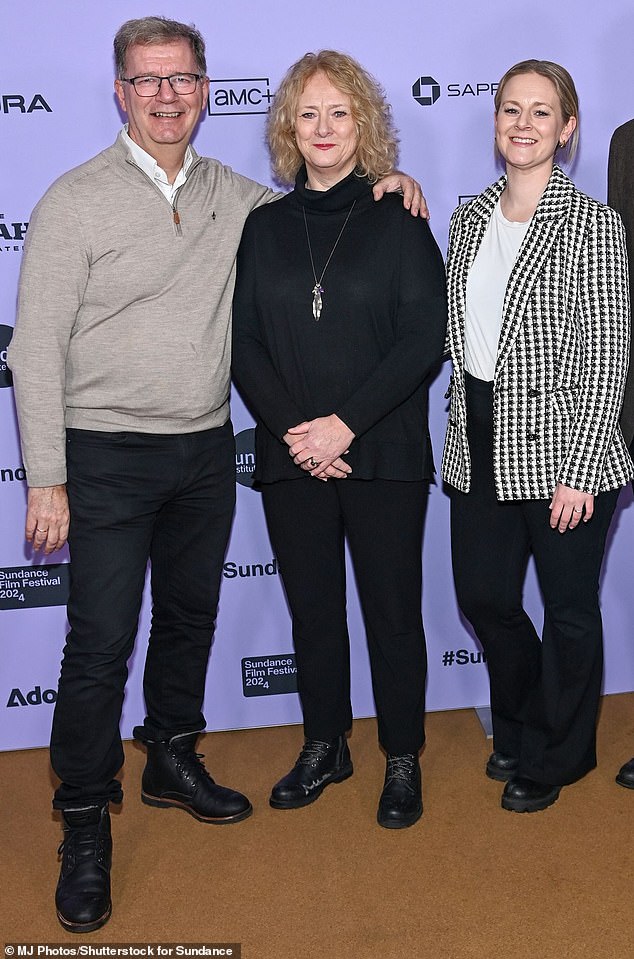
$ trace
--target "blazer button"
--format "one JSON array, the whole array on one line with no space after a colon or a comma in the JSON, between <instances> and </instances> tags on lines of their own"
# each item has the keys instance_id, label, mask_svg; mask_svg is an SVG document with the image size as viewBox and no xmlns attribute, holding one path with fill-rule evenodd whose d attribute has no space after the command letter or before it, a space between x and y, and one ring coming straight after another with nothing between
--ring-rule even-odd
<instances>
[{"instance_id":1,"label":"blazer button","mask_svg":"<svg viewBox=\"0 0 634 959\"><path fill-rule=\"evenodd\" d=\"M454 427L456 426L456 421L453 419L449 419L448 424L449 426Z\"/></svg>"},{"instance_id":2,"label":"blazer button","mask_svg":"<svg viewBox=\"0 0 634 959\"><path fill-rule=\"evenodd\" d=\"M527 433L527 439L531 442L535 442L537 439L537 434L533 433L529 433L528 435Z\"/></svg>"},{"instance_id":3,"label":"blazer button","mask_svg":"<svg viewBox=\"0 0 634 959\"><path fill-rule=\"evenodd\" d=\"M535 388L531 388L528 392L529 397L534 398L538 396L539 395L539 391Z\"/></svg>"}]
</instances>

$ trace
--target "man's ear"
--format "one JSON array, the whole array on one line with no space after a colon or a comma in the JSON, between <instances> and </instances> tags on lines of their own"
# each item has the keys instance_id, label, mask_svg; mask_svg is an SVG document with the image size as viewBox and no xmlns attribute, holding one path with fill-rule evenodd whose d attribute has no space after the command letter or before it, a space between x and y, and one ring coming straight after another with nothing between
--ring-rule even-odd
<instances>
[{"instance_id":1,"label":"man's ear","mask_svg":"<svg viewBox=\"0 0 634 959\"><path fill-rule=\"evenodd\" d=\"M127 113L127 109L126 105L124 85L120 79L115 79L114 83L114 87L117 98L119 105L123 112Z\"/></svg>"}]
</instances>

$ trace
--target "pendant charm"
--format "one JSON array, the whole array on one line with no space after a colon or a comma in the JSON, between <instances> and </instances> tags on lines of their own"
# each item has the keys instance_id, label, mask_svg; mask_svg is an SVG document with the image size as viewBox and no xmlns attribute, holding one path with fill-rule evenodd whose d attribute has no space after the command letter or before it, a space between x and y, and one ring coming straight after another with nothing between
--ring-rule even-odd
<instances>
[{"instance_id":1,"label":"pendant charm","mask_svg":"<svg viewBox=\"0 0 634 959\"><path fill-rule=\"evenodd\" d=\"M316 283L312 291L313 297L312 311L313 311L314 320L319 321L322 309L322 298L321 294L324 293L324 289L321 287L320 283Z\"/></svg>"}]
</instances>

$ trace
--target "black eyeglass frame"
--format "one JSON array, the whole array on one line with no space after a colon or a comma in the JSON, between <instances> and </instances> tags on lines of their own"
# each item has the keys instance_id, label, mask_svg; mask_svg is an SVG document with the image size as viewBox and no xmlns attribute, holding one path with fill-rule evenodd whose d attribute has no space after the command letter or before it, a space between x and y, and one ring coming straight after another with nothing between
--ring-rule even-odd
<instances>
[{"instance_id":1,"label":"black eyeglass frame","mask_svg":"<svg viewBox=\"0 0 634 959\"><path fill-rule=\"evenodd\" d=\"M197 83L207 78L203 75L183 72L163 77L152 75L139 76L128 78L120 78L121 82L126 82L132 85L137 95L146 98L157 96L160 92L163 81L167 81L175 94L179 96L185 96L193 94L196 90ZM178 77L194 78L194 89L187 93L183 93L175 90L171 81ZM154 92L149 94L139 92L136 85L136 81L150 79L158 81L158 89Z\"/></svg>"}]
</instances>

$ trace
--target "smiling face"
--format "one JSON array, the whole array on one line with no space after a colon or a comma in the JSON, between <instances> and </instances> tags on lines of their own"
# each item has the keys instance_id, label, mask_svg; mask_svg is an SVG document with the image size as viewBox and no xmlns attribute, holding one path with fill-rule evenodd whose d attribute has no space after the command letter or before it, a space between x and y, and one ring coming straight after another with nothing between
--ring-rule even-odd
<instances>
[{"instance_id":1,"label":"smiling face","mask_svg":"<svg viewBox=\"0 0 634 959\"><path fill-rule=\"evenodd\" d=\"M294 125L296 144L306 163L309 188L317 190L326 190L352 172L356 165L356 153L359 140L356 124L353 117L350 97L337 89L323 72L317 72L307 82L299 98Z\"/></svg>"},{"instance_id":2,"label":"smiling face","mask_svg":"<svg viewBox=\"0 0 634 959\"><path fill-rule=\"evenodd\" d=\"M533 170L544 166L552 167L555 152L559 144L568 140L576 127L576 118L572 117L566 122L563 117L560 101L554 83L546 77L531 72L511 77L504 85L499 111L495 114L495 140L498 150L508 166L523 170Z\"/></svg>"},{"instance_id":3,"label":"smiling face","mask_svg":"<svg viewBox=\"0 0 634 959\"><path fill-rule=\"evenodd\" d=\"M118 79L115 83L115 89L121 108L128 115L129 135L138 145L158 161L166 146L180 146L184 154L201 112L206 106L208 94L208 80L198 81L195 92L185 95L176 95L168 82L163 82L155 97L142 97L137 94L132 84L124 83ZM185 39L163 44L132 45L126 54L126 74L127 78L147 75L165 77L179 73L200 73L190 45Z\"/></svg>"}]
</instances>

